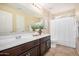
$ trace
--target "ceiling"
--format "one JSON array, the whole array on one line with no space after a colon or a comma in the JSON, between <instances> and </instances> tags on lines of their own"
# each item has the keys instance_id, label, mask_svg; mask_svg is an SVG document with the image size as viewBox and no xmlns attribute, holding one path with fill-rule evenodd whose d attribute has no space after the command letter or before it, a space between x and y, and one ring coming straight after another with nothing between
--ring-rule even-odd
<instances>
[{"instance_id":1,"label":"ceiling","mask_svg":"<svg viewBox=\"0 0 79 59\"><path fill-rule=\"evenodd\" d=\"M32 5L32 3L6 3L6 5L9 5L19 10L24 12L25 13L29 15L40 17L42 16L41 11Z\"/></svg>"},{"instance_id":2,"label":"ceiling","mask_svg":"<svg viewBox=\"0 0 79 59\"><path fill-rule=\"evenodd\" d=\"M77 3L34 3L36 6L33 5L33 3L9 3L7 4L15 7L18 9L30 14L37 16L39 16L43 14L42 11L44 9L45 9L52 13L53 14L59 13L70 10L75 8L75 6L79 6L79 4ZM37 8L38 7L40 8Z\"/></svg>"},{"instance_id":3,"label":"ceiling","mask_svg":"<svg viewBox=\"0 0 79 59\"><path fill-rule=\"evenodd\" d=\"M63 12L69 10L74 9L76 5L79 5L79 4L75 3L49 3L45 4L39 4L42 6L46 8L53 14Z\"/></svg>"}]
</instances>

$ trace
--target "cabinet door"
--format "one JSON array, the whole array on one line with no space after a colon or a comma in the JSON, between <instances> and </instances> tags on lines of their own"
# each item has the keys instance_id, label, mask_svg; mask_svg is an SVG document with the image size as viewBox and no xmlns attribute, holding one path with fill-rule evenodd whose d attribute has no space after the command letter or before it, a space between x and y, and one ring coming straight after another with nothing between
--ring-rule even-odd
<instances>
[{"instance_id":1,"label":"cabinet door","mask_svg":"<svg viewBox=\"0 0 79 59\"><path fill-rule=\"evenodd\" d=\"M41 43L40 49L41 51L41 55L44 55L46 51L46 42L42 42L44 43Z\"/></svg>"},{"instance_id":2,"label":"cabinet door","mask_svg":"<svg viewBox=\"0 0 79 59\"><path fill-rule=\"evenodd\" d=\"M49 40L47 41L46 42L46 50L48 51L51 46L51 41Z\"/></svg>"},{"instance_id":3,"label":"cabinet door","mask_svg":"<svg viewBox=\"0 0 79 59\"><path fill-rule=\"evenodd\" d=\"M19 56L38 56L39 54L39 46L37 46L33 48L22 54Z\"/></svg>"}]
</instances>

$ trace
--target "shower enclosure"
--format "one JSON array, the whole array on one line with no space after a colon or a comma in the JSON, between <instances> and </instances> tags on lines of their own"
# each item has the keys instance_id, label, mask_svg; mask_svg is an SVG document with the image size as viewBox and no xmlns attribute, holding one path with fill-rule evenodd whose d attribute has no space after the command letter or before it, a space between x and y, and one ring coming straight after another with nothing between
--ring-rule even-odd
<instances>
[{"instance_id":1,"label":"shower enclosure","mask_svg":"<svg viewBox=\"0 0 79 59\"><path fill-rule=\"evenodd\" d=\"M76 18L72 16L67 16L63 17L55 18L54 20L50 20L50 29L51 39L51 43L53 43L62 45L74 48L76 47L76 40L78 36L78 28L76 20ZM54 44L50 44L52 45Z\"/></svg>"}]
</instances>

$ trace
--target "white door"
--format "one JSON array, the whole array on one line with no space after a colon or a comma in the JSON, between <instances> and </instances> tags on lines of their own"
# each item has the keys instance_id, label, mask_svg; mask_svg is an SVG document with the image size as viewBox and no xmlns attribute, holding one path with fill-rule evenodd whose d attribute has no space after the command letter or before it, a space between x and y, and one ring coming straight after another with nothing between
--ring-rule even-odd
<instances>
[{"instance_id":1,"label":"white door","mask_svg":"<svg viewBox=\"0 0 79 59\"><path fill-rule=\"evenodd\" d=\"M0 10L0 33L9 33L13 31L12 28L13 28L12 25L13 27L12 23L13 25L12 20L13 22L12 18L12 14L7 12L3 11Z\"/></svg>"},{"instance_id":2,"label":"white door","mask_svg":"<svg viewBox=\"0 0 79 59\"><path fill-rule=\"evenodd\" d=\"M63 17L65 18L61 18L53 20L51 22L52 26L51 24L51 30L52 34L51 32L52 40L58 43L59 44L71 47L75 48L76 44L76 38L77 30L76 26L77 28L76 24L76 20L72 17Z\"/></svg>"}]
</instances>

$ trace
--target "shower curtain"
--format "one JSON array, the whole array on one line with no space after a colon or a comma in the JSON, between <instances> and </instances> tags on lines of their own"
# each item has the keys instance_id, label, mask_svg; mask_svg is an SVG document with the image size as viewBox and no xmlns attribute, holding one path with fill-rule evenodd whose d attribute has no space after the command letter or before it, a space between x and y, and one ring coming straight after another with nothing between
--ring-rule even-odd
<instances>
[{"instance_id":1,"label":"shower curtain","mask_svg":"<svg viewBox=\"0 0 79 59\"><path fill-rule=\"evenodd\" d=\"M50 28L51 40L52 42L58 44L70 47L75 48L76 46L77 30L78 30L75 17L60 17L62 18L57 18L53 20L50 20Z\"/></svg>"}]
</instances>

